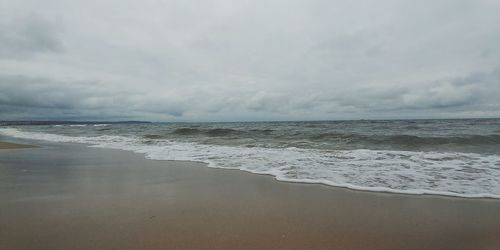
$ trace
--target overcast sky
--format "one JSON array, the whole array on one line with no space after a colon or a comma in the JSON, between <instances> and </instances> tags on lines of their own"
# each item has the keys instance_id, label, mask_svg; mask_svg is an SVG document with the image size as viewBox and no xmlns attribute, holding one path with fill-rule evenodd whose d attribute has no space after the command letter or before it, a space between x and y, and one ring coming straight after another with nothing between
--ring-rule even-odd
<instances>
[{"instance_id":1,"label":"overcast sky","mask_svg":"<svg viewBox=\"0 0 500 250\"><path fill-rule=\"evenodd\" d=\"M306 120L407 118L500 117L500 0L431 0L427 1L381 0L338 1L334 0L251 0L196 0L83 0L79 1L55 0L0 0L0 120L31 119L104 120L202 121L260 120Z\"/></svg>"}]
</instances>

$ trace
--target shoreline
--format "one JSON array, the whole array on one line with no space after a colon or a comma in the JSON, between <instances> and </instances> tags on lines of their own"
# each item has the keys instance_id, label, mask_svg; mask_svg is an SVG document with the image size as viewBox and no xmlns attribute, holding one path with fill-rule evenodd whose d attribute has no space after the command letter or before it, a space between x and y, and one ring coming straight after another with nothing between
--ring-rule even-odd
<instances>
[{"instance_id":1,"label":"shoreline","mask_svg":"<svg viewBox=\"0 0 500 250\"><path fill-rule=\"evenodd\" d=\"M376 187L377 190L373 190L370 188L359 186L352 185L348 184L344 185L338 184L329 184L323 181L302 180L300 179L295 180L291 179L281 179L274 175L269 173L260 173L242 169L236 169L216 167L212 167L209 163L198 161L189 161L167 160L156 160L159 161L184 162L190 162L203 164L210 168L217 169L228 170L241 171L250 174L272 177L275 181L280 182L297 184L310 185L318 185L332 188L337 189L353 191L367 193L373 193L393 195L414 196L422 196L450 198L480 200L495 200L500 201L500 195L489 195L483 194L475 196L476 195L462 195L453 193L447 194L444 192L433 192L429 190L425 190L421 193L406 192L400 191L394 189L382 187ZM145 159L154 160L147 158Z\"/></svg>"},{"instance_id":2,"label":"shoreline","mask_svg":"<svg viewBox=\"0 0 500 250\"><path fill-rule=\"evenodd\" d=\"M320 185L332 188L346 189L347 190L362 192L413 196L435 196L448 198L471 199L500 200L500 195L490 194L465 195L451 192L426 190L400 190L384 187L366 187L349 184L339 184L327 181L320 180L296 179L298 180L281 178L271 173L261 173L244 169L226 168L215 166L209 162L190 160L161 160L148 158L146 153L138 152L132 150L112 148L102 147L94 147L94 144L70 142L52 142L35 139L29 141L38 141L42 143L78 145L80 146L97 148L118 150L140 155L146 160L159 161L182 162L188 162L205 165L206 167L214 169L231 170L242 171L246 173L272 177L275 181L280 182L313 185ZM25 144L11 143L0 140L0 149L31 148L39 146ZM2 143L12 145L12 148L2 148ZM12 137L14 139L22 141L27 139Z\"/></svg>"}]
</instances>

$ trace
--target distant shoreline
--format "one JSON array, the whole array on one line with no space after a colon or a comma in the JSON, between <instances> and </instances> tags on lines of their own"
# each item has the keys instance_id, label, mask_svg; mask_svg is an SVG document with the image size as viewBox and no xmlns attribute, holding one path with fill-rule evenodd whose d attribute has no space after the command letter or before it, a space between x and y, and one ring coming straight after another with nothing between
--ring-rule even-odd
<instances>
[{"instance_id":1,"label":"distant shoreline","mask_svg":"<svg viewBox=\"0 0 500 250\"><path fill-rule=\"evenodd\" d=\"M0 149L12 149L29 148L34 148L38 146L24 144L20 144L8 142L0 141Z\"/></svg>"},{"instance_id":2,"label":"distant shoreline","mask_svg":"<svg viewBox=\"0 0 500 250\"><path fill-rule=\"evenodd\" d=\"M423 121L427 120L431 121L438 120L498 120L498 117L484 117L480 118L398 118L374 119L370 118L350 119L306 120L258 120L226 121L209 121L211 120L203 121L148 121L134 120L112 121L82 121L60 120L16 120L0 121L0 126L32 125L61 125L84 124L90 125L95 124L158 124L181 123L189 124L208 123L278 123L295 122L299 123L304 122L353 122L351 121L372 122L397 121Z\"/></svg>"},{"instance_id":3,"label":"distant shoreline","mask_svg":"<svg viewBox=\"0 0 500 250\"><path fill-rule=\"evenodd\" d=\"M24 125L63 125L84 124L91 124L89 125L96 124L150 124L153 122L145 121L92 121L0 121L0 126Z\"/></svg>"}]
</instances>

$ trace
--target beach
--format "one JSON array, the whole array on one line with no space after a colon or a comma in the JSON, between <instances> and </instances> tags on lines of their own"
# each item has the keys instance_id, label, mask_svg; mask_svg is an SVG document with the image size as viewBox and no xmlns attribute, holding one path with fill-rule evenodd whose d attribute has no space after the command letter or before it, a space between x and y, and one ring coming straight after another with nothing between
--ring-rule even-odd
<instances>
[{"instance_id":1,"label":"beach","mask_svg":"<svg viewBox=\"0 0 500 250\"><path fill-rule=\"evenodd\" d=\"M4 142L0 141L0 149L9 149L26 148L32 148L37 146L22 144L20 144L8 142Z\"/></svg>"},{"instance_id":2,"label":"beach","mask_svg":"<svg viewBox=\"0 0 500 250\"><path fill-rule=\"evenodd\" d=\"M271 176L254 174L242 171L209 168L203 163L184 161L162 161L145 159L144 155L120 150L89 147L83 145L22 140L15 139L13 143L38 145L36 148L20 148L14 144L1 143L0 157L0 249L302 249L500 249L500 199L471 199L430 195L409 195L358 191L316 184L278 182Z\"/></svg>"}]
</instances>

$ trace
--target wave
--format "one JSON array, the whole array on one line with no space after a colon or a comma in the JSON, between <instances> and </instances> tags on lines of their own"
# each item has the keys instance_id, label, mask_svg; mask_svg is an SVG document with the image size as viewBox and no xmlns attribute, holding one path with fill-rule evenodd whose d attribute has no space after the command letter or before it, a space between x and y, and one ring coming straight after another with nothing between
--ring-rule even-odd
<instances>
[{"instance_id":1,"label":"wave","mask_svg":"<svg viewBox=\"0 0 500 250\"><path fill-rule=\"evenodd\" d=\"M238 136L249 136L257 134L268 135L274 131L269 129L260 130L254 129L247 131L238 130L232 129L221 128L209 129L187 128L178 128L168 134L150 134L146 134L142 136L145 139L153 140L166 139L172 138L173 137L168 135L172 135L183 136L194 136L198 135L210 137L217 137Z\"/></svg>"},{"instance_id":2,"label":"wave","mask_svg":"<svg viewBox=\"0 0 500 250\"><path fill-rule=\"evenodd\" d=\"M201 130L194 128L180 128L176 129L172 132L173 134L184 135L193 135L200 134L201 132Z\"/></svg>"},{"instance_id":3,"label":"wave","mask_svg":"<svg viewBox=\"0 0 500 250\"><path fill-rule=\"evenodd\" d=\"M304 132L297 132L290 134L284 133L278 133L274 130L268 129L260 129L240 130L228 128L218 128L206 129L186 127L176 129L170 134L181 136L194 136L217 137L229 137L236 136L248 138L269 137L278 139L285 138L289 138L306 139L317 142L329 142L349 144L376 145L382 144L387 145L404 146L411 147L449 145L447 144L460 145L500 145L500 135L495 134L485 135L480 135L442 136L420 136L403 134L393 135L370 135L351 133L341 133L333 132L309 135L308 137L304 138ZM161 138L152 138L156 140Z\"/></svg>"},{"instance_id":4,"label":"wave","mask_svg":"<svg viewBox=\"0 0 500 250\"><path fill-rule=\"evenodd\" d=\"M445 137L429 137L410 135L392 135L388 136L372 135L373 136L349 133L326 133L322 134L311 136L311 140L330 140L339 141L347 143L359 143L382 144L395 145L414 146L437 145L455 144L458 145L483 145L490 144L488 145L500 144L500 135L493 134L489 135L469 135Z\"/></svg>"},{"instance_id":5,"label":"wave","mask_svg":"<svg viewBox=\"0 0 500 250\"><path fill-rule=\"evenodd\" d=\"M142 138L149 139L154 139L152 140L160 139L164 138L164 136L155 134L147 134L142 136L144 137Z\"/></svg>"},{"instance_id":6,"label":"wave","mask_svg":"<svg viewBox=\"0 0 500 250\"><path fill-rule=\"evenodd\" d=\"M468 145L472 144L476 145L487 144L500 144L500 135L470 135L458 137L459 136L449 137L422 137L406 135L399 135L397 136L393 136L386 139L389 143L411 145L438 145L449 144Z\"/></svg>"},{"instance_id":7,"label":"wave","mask_svg":"<svg viewBox=\"0 0 500 250\"><path fill-rule=\"evenodd\" d=\"M210 129L205 131L205 134L209 136L218 137L226 136L235 135L241 134L242 132L238 130L222 128L218 128L214 129Z\"/></svg>"},{"instance_id":8,"label":"wave","mask_svg":"<svg viewBox=\"0 0 500 250\"><path fill-rule=\"evenodd\" d=\"M328 133L325 133L311 136L310 139L315 140L323 141L324 140L331 140L349 142L356 142L365 141L371 139L369 138L371 137L358 134L350 133L339 133L332 132Z\"/></svg>"},{"instance_id":9,"label":"wave","mask_svg":"<svg viewBox=\"0 0 500 250\"><path fill-rule=\"evenodd\" d=\"M203 135L213 137L220 137L227 136L236 135L244 133L243 131L233 129L223 128L208 129L186 128L178 128L173 131L172 134L183 135Z\"/></svg>"},{"instance_id":10,"label":"wave","mask_svg":"<svg viewBox=\"0 0 500 250\"><path fill-rule=\"evenodd\" d=\"M208 145L188 142L180 142L160 139L152 143L145 143L142 137L104 135L93 137L81 137L34 132L27 132L12 128L0 128L0 133L9 136L58 142L86 143L96 147L122 149L144 154L147 158L155 160L184 160L205 162L210 167L242 170L254 173L273 175L277 180L294 182L317 183L360 190L412 194L431 194L475 198L483 197L492 198L500 198L500 155L484 155L472 153L444 152L423 152L357 149L353 150L325 150L290 148L270 148Z\"/></svg>"}]
</instances>

